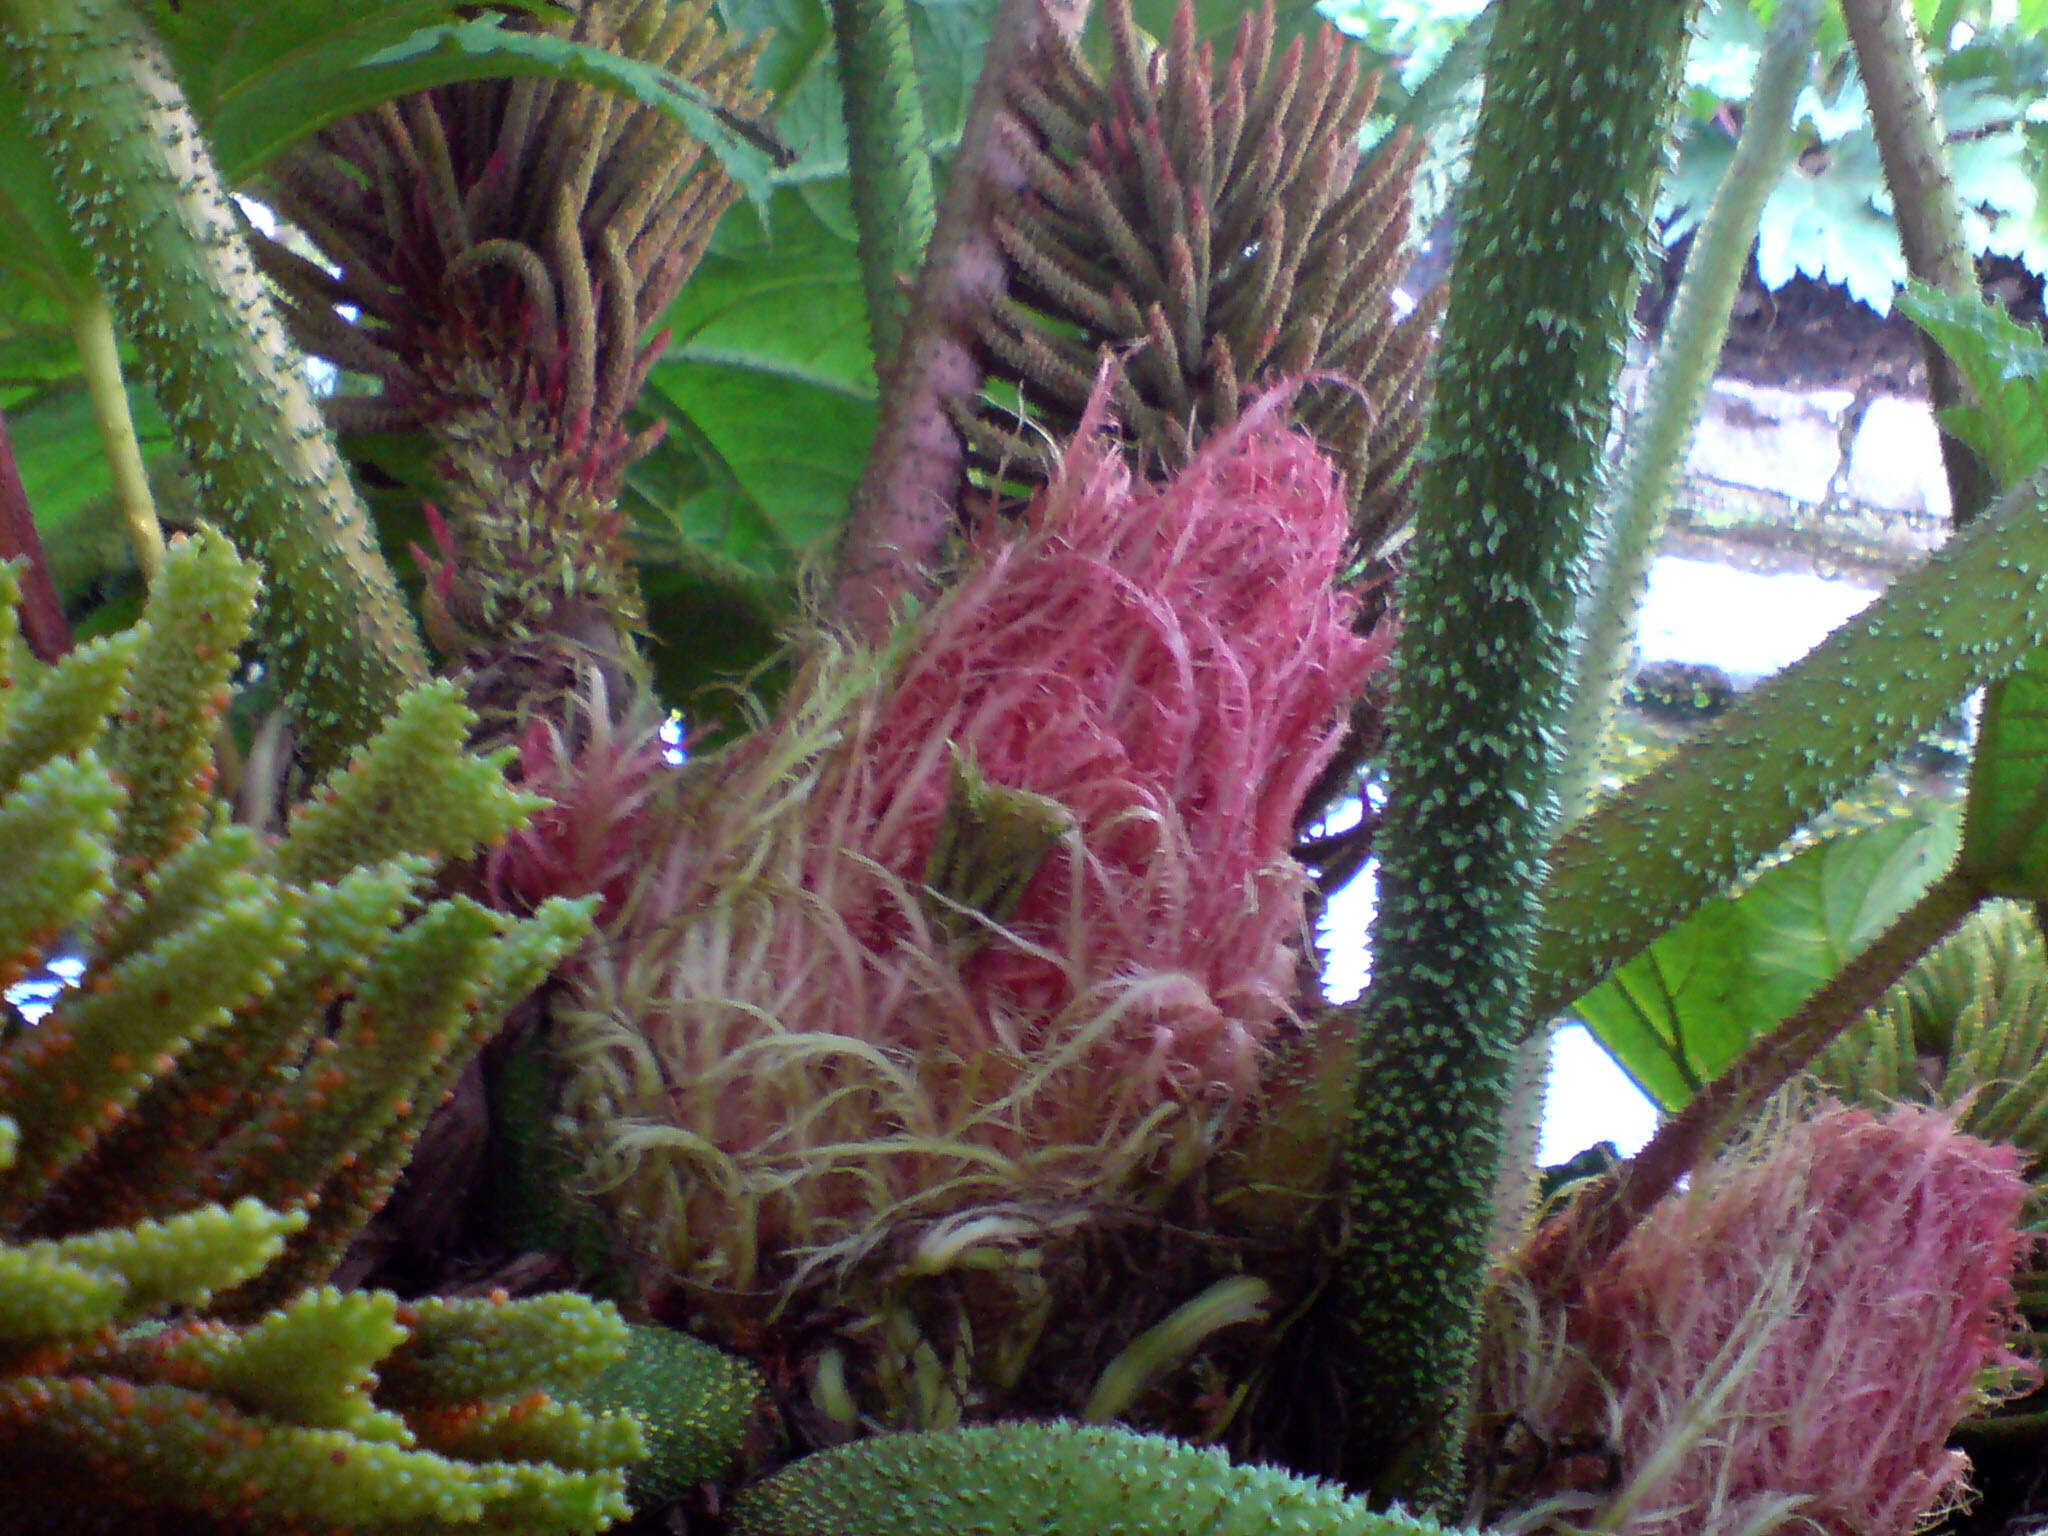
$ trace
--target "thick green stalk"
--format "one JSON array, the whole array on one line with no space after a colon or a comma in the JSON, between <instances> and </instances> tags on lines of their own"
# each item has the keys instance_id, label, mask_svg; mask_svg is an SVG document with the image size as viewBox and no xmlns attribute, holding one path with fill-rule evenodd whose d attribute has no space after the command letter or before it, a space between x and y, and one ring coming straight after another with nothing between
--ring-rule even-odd
<instances>
[{"instance_id":1,"label":"thick green stalk","mask_svg":"<svg viewBox=\"0 0 2048 1536\"><path fill-rule=\"evenodd\" d=\"M187 456L202 476L208 510L268 571L268 653L297 700L305 741L316 766L332 763L371 734L405 688L427 675L426 656L306 380L303 359L287 339L235 223L229 199L162 49L128 0L0 0L8 56L76 230Z\"/></svg>"},{"instance_id":2,"label":"thick green stalk","mask_svg":"<svg viewBox=\"0 0 2048 1536\"><path fill-rule=\"evenodd\" d=\"M1820 10L1819 0L1781 0L1760 61L1733 159L1696 234L1651 372L1643 409L1634 422L1615 491L1605 512L1607 527L1582 615L1577 674L1564 735L1566 759L1560 798L1567 819L1577 819L1597 787L1601 761L1633 647L1636 620L1679 472L1708 396L1764 205L1777 184L1791 150L1794 107L1810 69Z\"/></svg>"},{"instance_id":3,"label":"thick green stalk","mask_svg":"<svg viewBox=\"0 0 2048 1536\"><path fill-rule=\"evenodd\" d=\"M1524 1031L1527 967L1555 801L1556 743L1570 672L1570 644L1600 485L1602 452L1694 6L1669 0L1623 8L1593 0L1502 0L1496 18L1436 394L1433 436L1405 593L1373 982L1365 1002L1348 1186L1349 1243L1341 1261L1354 1421L1348 1473L1380 1496L1434 1504L1453 1496L1511 1066Z\"/></svg>"},{"instance_id":4,"label":"thick green stalk","mask_svg":"<svg viewBox=\"0 0 2048 1536\"><path fill-rule=\"evenodd\" d=\"M927 128L921 104L904 0L831 0L848 143L849 175L872 345L879 374L885 378L894 370L910 280L933 233L935 206Z\"/></svg>"},{"instance_id":5,"label":"thick green stalk","mask_svg":"<svg viewBox=\"0 0 2048 1536\"><path fill-rule=\"evenodd\" d=\"M71 305L69 319L119 506L144 578L153 582L163 563L164 541L142 457L122 373L112 313L103 295L96 293Z\"/></svg>"},{"instance_id":6,"label":"thick green stalk","mask_svg":"<svg viewBox=\"0 0 2048 1536\"><path fill-rule=\"evenodd\" d=\"M1533 1016L1545 1017L1565 1007L1781 844L1784 839L1927 729L1969 691L2004 675L2048 641L2048 468L2019 484L1799 662L1765 683L1681 750L1567 832L1552 851L1530 1001Z\"/></svg>"}]
</instances>

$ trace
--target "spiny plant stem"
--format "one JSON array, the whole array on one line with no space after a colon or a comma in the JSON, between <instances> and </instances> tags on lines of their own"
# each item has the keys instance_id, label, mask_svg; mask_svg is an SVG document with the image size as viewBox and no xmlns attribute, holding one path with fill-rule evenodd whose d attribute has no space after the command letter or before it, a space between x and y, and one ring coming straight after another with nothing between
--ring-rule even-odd
<instances>
[{"instance_id":1,"label":"spiny plant stem","mask_svg":"<svg viewBox=\"0 0 2048 1536\"><path fill-rule=\"evenodd\" d=\"M68 318L81 361L95 419L114 484L117 502L129 531L139 568L146 581L153 581L164 563L164 541L147 477L120 364L112 313L103 295L96 293L72 305Z\"/></svg>"},{"instance_id":2,"label":"spiny plant stem","mask_svg":"<svg viewBox=\"0 0 2048 1536\"><path fill-rule=\"evenodd\" d=\"M969 398L982 379L975 353L977 324L1003 289L1005 267L990 220L1004 192L1023 186L1026 167L1006 138L1009 92L1055 35L1078 33L1090 0L1003 0L990 31L984 69L977 83L897 352L900 364L886 381L876 439L842 534L831 610L851 631L872 640L885 636L903 602L927 597L933 588L929 567L953 530L964 461L963 445L948 408Z\"/></svg>"},{"instance_id":3,"label":"spiny plant stem","mask_svg":"<svg viewBox=\"0 0 2048 1536\"><path fill-rule=\"evenodd\" d=\"M1555 794L1555 741L1569 673L1571 636L1600 480L1601 456L1694 6L1669 0L1619 9L1596 0L1505 0L1497 9L1459 263L1450 300L1428 465L1405 596L1373 985L1364 1003L1347 1197L1350 1232L1340 1271L1353 1421L1347 1473L1381 1497L1441 1507L1453 1500L1510 1072L1525 1028L1526 972Z\"/></svg>"},{"instance_id":4,"label":"spiny plant stem","mask_svg":"<svg viewBox=\"0 0 2048 1536\"><path fill-rule=\"evenodd\" d=\"M925 124L904 0L831 0L848 142L849 173L872 345L879 374L886 379L894 369L906 302L904 283L913 274L933 231L935 196Z\"/></svg>"},{"instance_id":5,"label":"spiny plant stem","mask_svg":"<svg viewBox=\"0 0 2048 1536\"><path fill-rule=\"evenodd\" d=\"M1773 849L1977 687L2000 677L2048 641L2048 493L2048 468L2003 494L1987 511L1799 662L1769 680L1675 754L1565 833L1552 851L1530 1001L1533 1017L1545 1017L1568 1005Z\"/></svg>"},{"instance_id":6,"label":"spiny plant stem","mask_svg":"<svg viewBox=\"0 0 2048 1536\"><path fill-rule=\"evenodd\" d=\"M1595 791L1632 647L1637 616L1681 464L1707 399L1764 206L1777 182L1792 148L1793 110L1811 66L1820 0L1782 0L1768 35L1732 161L1695 236L1652 369L1643 409L1634 423L1616 491L1605 512L1607 527L1582 615L1576 679L1566 720L1560 801L1565 818L1575 820Z\"/></svg>"},{"instance_id":7,"label":"spiny plant stem","mask_svg":"<svg viewBox=\"0 0 2048 1536\"><path fill-rule=\"evenodd\" d=\"M208 509L267 568L269 653L298 702L305 742L316 768L333 764L370 735L408 685L426 677L427 658L305 377L303 359L287 339L233 217L229 198L162 49L128 0L0 0L0 18L35 136L45 145L73 224L165 410L179 445L202 476Z\"/></svg>"}]
</instances>

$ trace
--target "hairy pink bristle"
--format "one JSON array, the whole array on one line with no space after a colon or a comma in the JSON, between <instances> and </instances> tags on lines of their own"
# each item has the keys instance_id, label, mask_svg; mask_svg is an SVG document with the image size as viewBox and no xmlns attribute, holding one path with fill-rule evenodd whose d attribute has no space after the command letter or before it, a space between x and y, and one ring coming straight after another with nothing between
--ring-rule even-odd
<instances>
[{"instance_id":1,"label":"hairy pink bristle","mask_svg":"<svg viewBox=\"0 0 2048 1536\"><path fill-rule=\"evenodd\" d=\"M2010 1278L2027 1242L2016 1226L2028 1189L2015 1150L1962 1135L1942 1113L1903 1104L1884 1115L1840 1107L1785 1129L1753 1156L1704 1175L1699 1189L1670 1196L1586 1282L1565 1320L1564 1378L1527 1391L1531 1427L1553 1445L1579 1437L1608 1446L1618 1467L1622 1513L1609 1527L1626 1536L1734 1536L1780 1505L1784 1524L1830 1536L1906 1536L1963 1491L1967 1463L1946 1444L1957 1422L1978 1402L1988 1373L2026 1374L2009 1347L2018 1327Z\"/></svg>"},{"instance_id":2,"label":"hairy pink bristle","mask_svg":"<svg viewBox=\"0 0 2048 1536\"><path fill-rule=\"evenodd\" d=\"M863 1252L879 1221L914 1224L1019 1199L1045 1206L1115 1198L1217 1132L1217 1116L1250 1101L1269 1041L1289 1014L1305 943L1307 874L1289 856L1303 797L1338 745L1350 708L1391 649L1390 633L1356 634L1357 600L1337 588L1349 526L1340 474L1307 437L1285 425L1285 397L1263 400L1164 483L1136 483L1093 408L1055 479L1018 524L992 521L974 541L953 586L882 656L818 638L770 725L684 774L650 859L592 953L573 1051L603 1065L583 1078L587 1120L618 1128L598 1171L702 1284L752 1284L799 1252ZM962 943L923 885L962 760L985 782L1057 801L1076 829L1039 864L1014 905Z\"/></svg>"}]
</instances>

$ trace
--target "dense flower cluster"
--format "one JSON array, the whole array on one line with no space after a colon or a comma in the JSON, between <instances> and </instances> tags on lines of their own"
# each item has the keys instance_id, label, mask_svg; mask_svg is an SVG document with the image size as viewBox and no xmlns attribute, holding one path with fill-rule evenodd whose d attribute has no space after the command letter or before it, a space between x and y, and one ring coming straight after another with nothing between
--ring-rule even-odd
<instances>
[{"instance_id":1,"label":"dense flower cluster","mask_svg":"<svg viewBox=\"0 0 2048 1536\"><path fill-rule=\"evenodd\" d=\"M1021 526L992 524L967 552L961 579L878 656L819 641L774 723L684 773L670 831L589 963L564 1039L577 1070L572 1096L614 1200L675 1273L721 1290L786 1283L792 1270L852 1260L910 1232L996 1210L1081 1210L1172 1181L1256 1092L1264 1043L1284 1029L1303 951L1305 874L1288 855L1303 797L1391 638L1355 634L1355 601L1337 588L1348 526L1341 476L1273 397L1207 443L1184 470L1162 483L1135 482L1095 411Z\"/></svg>"},{"instance_id":2,"label":"dense flower cluster","mask_svg":"<svg viewBox=\"0 0 2048 1536\"><path fill-rule=\"evenodd\" d=\"M1564 1513L1598 1506L1600 1526L1631 1536L1723 1536L1793 1527L1834 1536L1905 1536L1964 1490L1966 1458L1946 1446L1951 1431L1996 1377L2027 1374L2009 1348L2016 1325L2010 1279L2025 1242L2016 1225L2027 1190L2015 1149L1970 1138L1939 1112L1902 1105L1883 1115L1838 1108L1796 1124L1666 1200L1583 1284L1565 1315L1536 1322L1518 1353L1500 1352L1487 1381L1488 1416L1567 1454L1540 1471L1525 1509Z\"/></svg>"}]
</instances>

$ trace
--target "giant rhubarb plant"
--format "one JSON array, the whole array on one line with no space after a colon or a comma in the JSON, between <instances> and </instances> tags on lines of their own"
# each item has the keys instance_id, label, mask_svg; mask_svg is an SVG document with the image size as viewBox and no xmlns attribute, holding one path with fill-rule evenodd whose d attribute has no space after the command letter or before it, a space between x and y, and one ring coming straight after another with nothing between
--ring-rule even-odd
<instances>
[{"instance_id":1,"label":"giant rhubarb plant","mask_svg":"<svg viewBox=\"0 0 2048 1536\"><path fill-rule=\"evenodd\" d=\"M500 727L544 695L525 761L562 796L561 815L490 871L510 905L582 888L607 897L601 941L569 968L558 1036L572 1118L649 1297L768 1360L809 1436L1021 1407L1134 1416L1213 1436L1243 1407L1262 1339L1241 1324L1301 1301L1324 1257L1346 1017L1296 1020L1303 874L1286 861L1294 818L1385 636L1332 577L1392 542L1278 402L1342 411L1385 439L1330 441L1363 485L1400 464L1413 437L1420 325L1390 325L1383 267L1356 265L1399 221L1399 155L1356 169L1345 137L1363 98L1329 46L1277 54L1256 18L1219 69L1185 24L1151 51L1119 11L1105 78L1070 46L1084 6L1006 3L904 329L832 608L855 636L806 636L790 699L752 738L672 772L628 709L635 607L607 501L651 310L724 191L681 141L617 103L547 84L444 93L339 127L280 179L340 272L274 262L323 346L384 389L374 406L437 437L449 561L432 567L432 625ZM1571 598L1663 109L1690 6L1501 0L1425 515L1414 539L1387 894L1364 1035L1335 1356L1352 1389L1353 1479L1382 1493L1450 1494L1502 1085L1525 1001L1562 1002L1774 842L1915 722L2040 640L2048 598L2009 572L2037 556L2040 481L2024 483L1795 680L1559 848L1541 937L1533 933ZM275 558L279 666L327 758L368 737L420 662L303 392L257 401L296 362L248 347L237 305L256 302L222 198L139 13L115 0L0 0L71 207L216 498ZM158 869L92 928L107 980L204 921L302 923L343 870L285 869L241 832L140 818L129 838ZM356 1029L390 1004L379 963L446 1002L526 928L453 900L390 919L369 969L347 976L332 1049L443 1048ZM1134 1479L1175 1470L1172 1449L1028 1431L894 1443L797 1474L760 1517L825 1522L830 1478L871 1502L870 1466L934 1489L1007 1459L1129 1449ZM112 1223L132 1198L74 1106L36 1104L7 1184L32 1243L97 1200ZM192 1106L138 1086L134 1122L182 1131L187 1107L214 1117L177 1155L234 1172L284 1140L273 1102L247 1084ZM284 1151L329 1159L335 1094L403 1127L396 1104L294 1056L287 1088L323 1131ZM663 7L593 5L571 27L693 71ZM112 791L71 759L24 770L19 825L80 840L40 774L82 774L87 811ZM1133 452L1100 438L1087 402L1101 345L1127 349L1112 405ZM1384 365L1355 411L1329 381L1276 374L1366 365ZM404 826L417 768L378 779L376 822ZM320 1263L372 1188L318 1206ZM551 22L476 20L464 28L567 48ZM442 690L401 719L431 734L467 724ZM61 740L68 714L42 692L21 741ZM902 250L868 239L870 295L890 293ZM747 111L730 57L692 89ZM112 1005L88 989L26 1055ZM998 406L1079 436L1045 454ZM209 1066L209 1032L152 1077ZM1092 1496L1076 1521L1124 1519Z\"/></svg>"},{"instance_id":2,"label":"giant rhubarb plant","mask_svg":"<svg viewBox=\"0 0 2048 1536\"><path fill-rule=\"evenodd\" d=\"M650 837L661 849L576 975L577 998L557 1011L569 1098L601 1197L651 1292L725 1336L803 1366L827 1415L911 1425L1025 1401L1083 1407L1115 1351L1239 1262L1217 1234L1181 1238L1173 1203L1219 1141L1256 1109L1267 1052L1300 1030L1289 1010L1304 952L1304 872L1287 857L1297 808L1386 642L1353 633L1353 600L1333 590L1350 526L1340 476L1309 440L1284 426L1285 397L1269 397L1164 484L1134 484L1103 424L1098 406L1021 530L985 528L954 587L883 654L818 642L778 719L720 756L691 764ZM1133 1293L1117 1277L1143 1261L1159 1284ZM1101 1286L1118 1304L1075 1309Z\"/></svg>"}]
</instances>

